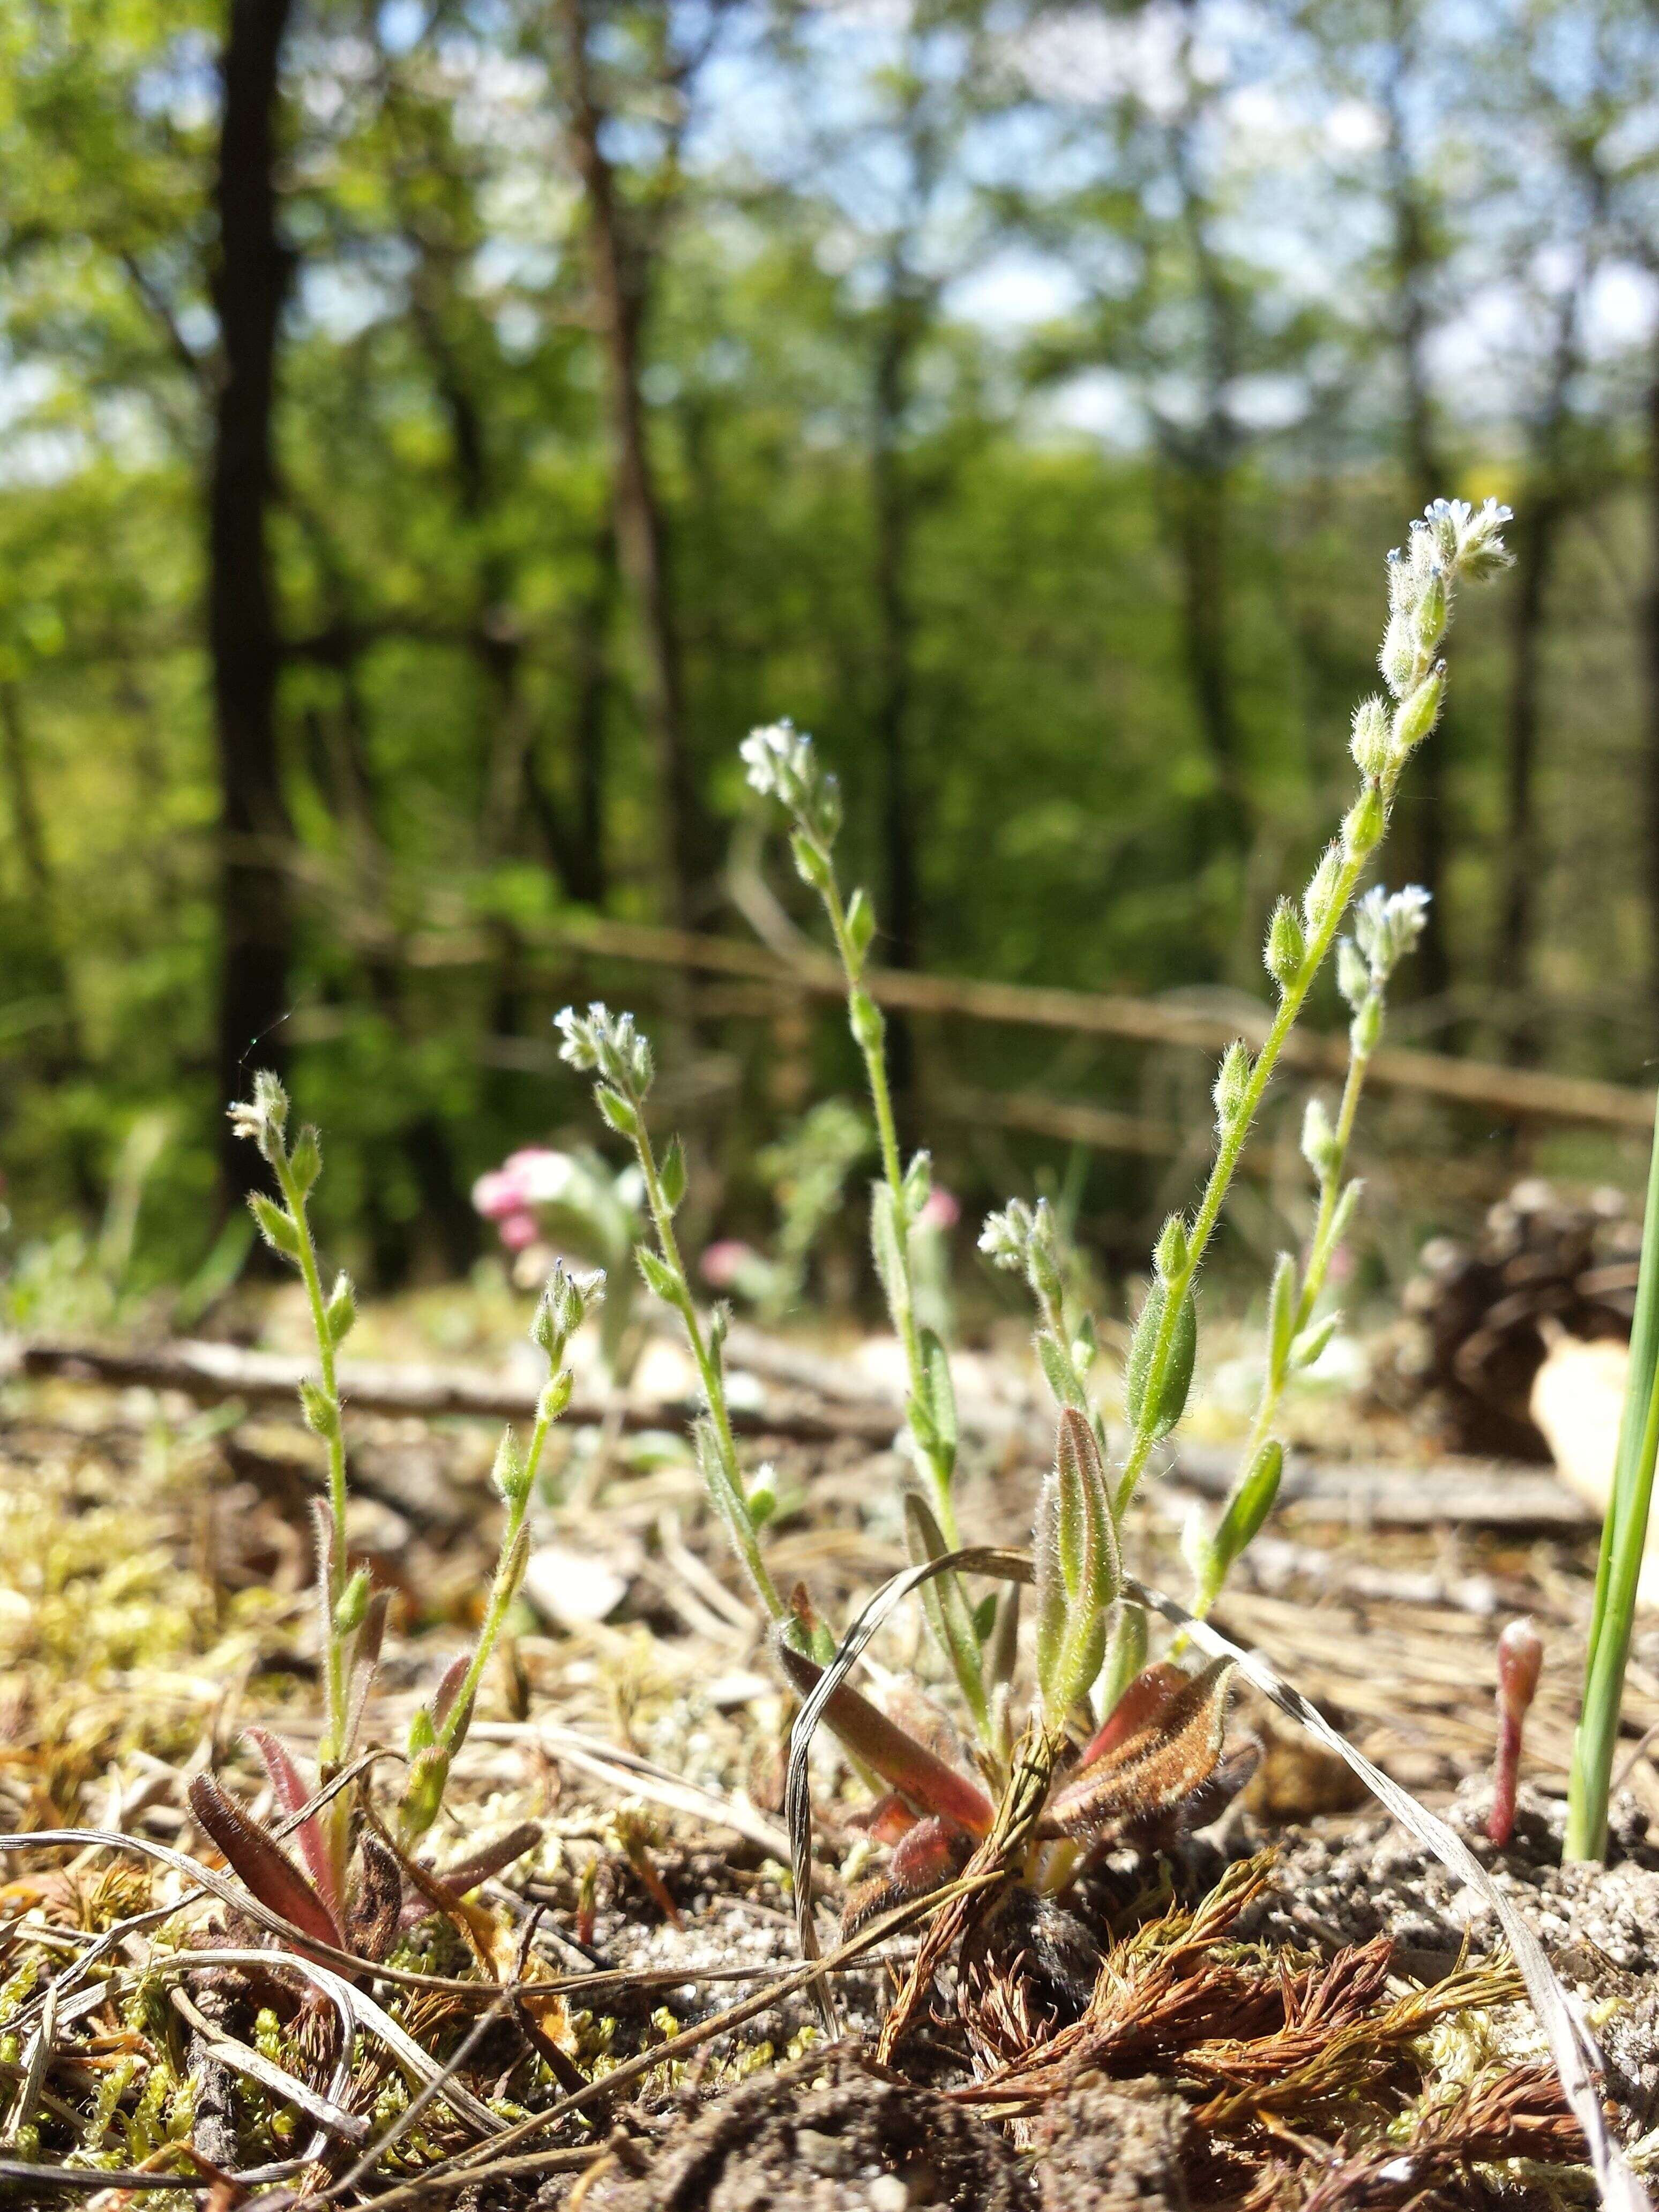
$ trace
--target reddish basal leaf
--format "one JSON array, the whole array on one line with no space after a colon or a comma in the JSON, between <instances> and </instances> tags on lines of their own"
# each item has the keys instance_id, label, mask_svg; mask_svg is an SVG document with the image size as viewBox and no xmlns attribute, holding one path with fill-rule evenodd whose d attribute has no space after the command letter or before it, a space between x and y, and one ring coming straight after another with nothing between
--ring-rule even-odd
<instances>
[{"instance_id":1,"label":"reddish basal leaf","mask_svg":"<svg viewBox=\"0 0 1659 2212\"><path fill-rule=\"evenodd\" d=\"M995 1814L990 1799L977 1784L937 1757L850 1687L843 1686L833 1693L823 1717L847 1749L870 1767L919 1812L944 1815L977 1838L988 1834ZM779 1641L775 1647L786 1674L800 1696L811 1696L823 1673L811 1661Z\"/></svg>"},{"instance_id":2,"label":"reddish basal leaf","mask_svg":"<svg viewBox=\"0 0 1659 2212\"><path fill-rule=\"evenodd\" d=\"M851 1889L842 1917L843 1940L849 1938L875 1917L897 1905L939 1889L963 1870L973 1851L974 1839L957 1822L931 1816L915 1823L894 1848L884 1869Z\"/></svg>"},{"instance_id":3,"label":"reddish basal leaf","mask_svg":"<svg viewBox=\"0 0 1659 2212\"><path fill-rule=\"evenodd\" d=\"M1187 1687L1189 1679L1181 1668L1165 1661L1146 1668L1128 1683L1114 1710L1082 1753L1078 1763L1079 1770L1091 1766L1112 1750L1152 1725L1176 1695Z\"/></svg>"},{"instance_id":4,"label":"reddish basal leaf","mask_svg":"<svg viewBox=\"0 0 1659 2212\"><path fill-rule=\"evenodd\" d=\"M250 1726L244 1734L258 1752L279 1804L287 1815L298 1814L313 1796L289 1752L281 1740L262 1727ZM343 1920L343 1900L337 1893L332 1863L320 1820L314 1815L301 1823L293 1832L313 1883L337 1923Z\"/></svg>"},{"instance_id":5,"label":"reddish basal leaf","mask_svg":"<svg viewBox=\"0 0 1659 2212\"><path fill-rule=\"evenodd\" d=\"M1118 1711L1133 1698L1142 1723L1115 1736L1106 1750L1071 1776L1049 1801L1037 1832L1045 1838L1096 1836L1110 1825L1157 1833L1162 1824L1172 1824L1175 1833L1195 1823L1183 1820L1182 1809L1210 1786L1221 1759L1232 1661L1219 1658L1190 1678L1166 1667L1152 1668L1133 1683ZM1248 1768L1231 1783L1235 1790L1247 1777ZM1255 1761L1246 1748L1234 1757ZM1170 1673L1179 1675L1178 1686L1170 1684ZM1143 1690L1149 1674L1160 1678Z\"/></svg>"},{"instance_id":6,"label":"reddish basal leaf","mask_svg":"<svg viewBox=\"0 0 1659 2212\"><path fill-rule=\"evenodd\" d=\"M254 1898L313 1939L337 1949L345 1949L342 1930L319 1894L280 1846L211 1776L204 1773L194 1778L187 1791L192 1815Z\"/></svg>"}]
</instances>

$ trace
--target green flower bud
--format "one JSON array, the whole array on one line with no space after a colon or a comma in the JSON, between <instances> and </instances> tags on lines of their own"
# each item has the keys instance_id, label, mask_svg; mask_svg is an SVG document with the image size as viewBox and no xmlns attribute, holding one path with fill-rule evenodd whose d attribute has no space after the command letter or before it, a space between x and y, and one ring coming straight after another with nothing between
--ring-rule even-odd
<instances>
[{"instance_id":1,"label":"green flower bud","mask_svg":"<svg viewBox=\"0 0 1659 2212\"><path fill-rule=\"evenodd\" d=\"M1154 1265L1159 1279L1166 1284L1185 1268L1188 1255L1188 1241L1186 1224L1182 1215L1175 1212L1166 1220L1154 1251Z\"/></svg>"},{"instance_id":2,"label":"green flower bud","mask_svg":"<svg viewBox=\"0 0 1659 2212\"><path fill-rule=\"evenodd\" d=\"M860 988L854 991L849 1000L849 1024L855 1040L865 1053L874 1053L881 1048L884 1034L884 1021L878 1006L868 993Z\"/></svg>"},{"instance_id":3,"label":"green flower bud","mask_svg":"<svg viewBox=\"0 0 1659 2212\"><path fill-rule=\"evenodd\" d=\"M358 1567L348 1580L333 1609L332 1626L335 1637L343 1638L354 1633L361 1627L367 1614L370 1589L369 1574L365 1567Z\"/></svg>"},{"instance_id":4,"label":"green flower bud","mask_svg":"<svg viewBox=\"0 0 1659 2212\"><path fill-rule=\"evenodd\" d=\"M1370 965L1352 940L1344 937L1339 943L1337 949L1337 980L1339 991L1352 1009L1357 1009L1370 992L1373 980Z\"/></svg>"},{"instance_id":5,"label":"green flower bud","mask_svg":"<svg viewBox=\"0 0 1659 2212\"><path fill-rule=\"evenodd\" d=\"M852 954L854 974L861 969L876 928L873 907L861 887L854 890L847 906L845 921L847 936Z\"/></svg>"},{"instance_id":6,"label":"green flower bud","mask_svg":"<svg viewBox=\"0 0 1659 2212\"><path fill-rule=\"evenodd\" d=\"M289 1170L302 1195L308 1194L319 1176L322 1164L319 1133L313 1125L307 1124L301 1127L289 1157Z\"/></svg>"},{"instance_id":7,"label":"green flower bud","mask_svg":"<svg viewBox=\"0 0 1659 2212\"><path fill-rule=\"evenodd\" d=\"M1282 988L1288 989L1299 976L1307 954L1306 935L1291 900L1281 897L1276 905L1268 930L1263 958L1268 972Z\"/></svg>"},{"instance_id":8,"label":"green flower bud","mask_svg":"<svg viewBox=\"0 0 1659 2212\"><path fill-rule=\"evenodd\" d=\"M823 895L833 888L834 876L829 859L816 842L802 830L791 833L790 846L798 872L803 880Z\"/></svg>"},{"instance_id":9,"label":"green flower bud","mask_svg":"<svg viewBox=\"0 0 1659 2212\"><path fill-rule=\"evenodd\" d=\"M339 1405L317 1382L307 1377L299 1383L299 1395L303 1417L307 1425L320 1437L331 1441L338 1436L340 1425Z\"/></svg>"},{"instance_id":10,"label":"green flower bud","mask_svg":"<svg viewBox=\"0 0 1659 2212\"><path fill-rule=\"evenodd\" d=\"M1243 1041L1236 1040L1226 1048L1212 1090L1218 1122L1224 1130L1231 1125L1243 1109L1252 1075L1251 1056Z\"/></svg>"},{"instance_id":11,"label":"green flower bud","mask_svg":"<svg viewBox=\"0 0 1659 2212\"><path fill-rule=\"evenodd\" d=\"M336 1346L343 1341L355 1324L357 1310L354 1287L348 1275L342 1272L337 1276L325 1310L325 1326L331 1342Z\"/></svg>"},{"instance_id":12,"label":"green flower bud","mask_svg":"<svg viewBox=\"0 0 1659 2212\"><path fill-rule=\"evenodd\" d=\"M1379 784L1369 781L1343 821L1341 834L1344 850L1350 860L1361 860L1368 856L1379 842L1386 827L1387 811Z\"/></svg>"},{"instance_id":13,"label":"green flower bud","mask_svg":"<svg viewBox=\"0 0 1659 2212\"><path fill-rule=\"evenodd\" d=\"M1336 1133L1324 1103L1317 1096L1309 1098L1304 1112L1301 1140L1302 1155L1315 1175L1322 1182L1340 1165L1340 1150Z\"/></svg>"},{"instance_id":14,"label":"green flower bud","mask_svg":"<svg viewBox=\"0 0 1659 2212\"><path fill-rule=\"evenodd\" d=\"M297 1263L301 1255L301 1241L299 1231L285 1210L264 1194L256 1192L250 1194L247 1201L261 1237L271 1248L286 1259Z\"/></svg>"},{"instance_id":15,"label":"green flower bud","mask_svg":"<svg viewBox=\"0 0 1659 2212\"><path fill-rule=\"evenodd\" d=\"M1332 908L1338 898L1346 861L1340 845L1332 845L1324 854L1304 895L1303 906L1304 919L1310 935L1317 935L1331 918Z\"/></svg>"},{"instance_id":16,"label":"green flower bud","mask_svg":"<svg viewBox=\"0 0 1659 2212\"><path fill-rule=\"evenodd\" d=\"M623 1093L606 1084L602 1083L596 1086L595 1099L602 1117L616 1133L631 1140L638 1140L641 1133L641 1126L635 1109Z\"/></svg>"},{"instance_id":17,"label":"green flower bud","mask_svg":"<svg viewBox=\"0 0 1659 2212\"><path fill-rule=\"evenodd\" d=\"M1444 690L1446 673L1444 663L1438 663L1401 704L1394 718L1393 739L1397 756L1406 755L1431 734L1437 718Z\"/></svg>"},{"instance_id":18,"label":"green flower bud","mask_svg":"<svg viewBox=\"0 0 1659 2212\"><path fill-rule=\"evenodd\" d=\"M530 1474L524 1451L511 1427L503 1430L492 1470L492 1482L504 1503L510 1506L521 1503L527 1492Z\"/></svg>"},{"instance_id":19,"label":"green flower bud","mask_svg":"<svg viewBox=\"0 0 1659 2212\"><path fill-rule=\"evenodd\" d=\"M1392 743L1389 713L1383 702L1374 696L1363 702L1354 713L1350 750L1360 774L1368 779L1381 777L1391 763Z\"/></svg>"}]
</instances>

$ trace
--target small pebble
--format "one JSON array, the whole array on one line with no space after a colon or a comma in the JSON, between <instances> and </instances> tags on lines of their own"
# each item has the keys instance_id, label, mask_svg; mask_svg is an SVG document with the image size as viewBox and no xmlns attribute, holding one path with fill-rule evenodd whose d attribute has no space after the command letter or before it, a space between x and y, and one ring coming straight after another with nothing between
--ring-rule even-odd
<instances>
[{"instance_id":1,"label":"small pebble","mask_svg":"<svg viewBox=\"0 0 1659 2212\"><path fill-rule=\"evenodd\" d=\"M878 2177L869 2184L867 2193L868 2212L908 2212L910 2203L909 2192L904 2181L896 2174L887 2174Z\"/></svg>"}]
</instances>

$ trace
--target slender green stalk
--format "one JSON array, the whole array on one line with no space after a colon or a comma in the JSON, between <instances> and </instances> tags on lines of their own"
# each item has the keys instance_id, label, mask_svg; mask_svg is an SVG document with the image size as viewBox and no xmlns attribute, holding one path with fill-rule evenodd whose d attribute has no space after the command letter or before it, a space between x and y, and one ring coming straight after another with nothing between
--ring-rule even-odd
<instances>
[{"instance_id":1,"label":"slender green stalk","mask_svg":"<svg viewBox=\"0 0 1659 2212\"><path fill-rule=\"evenodd\" d=\"M836 779L823 771L811 740L787 721L752 732L739 748L752 788L783 805L793 823L792 848L799 873L821 896L846 982L848 1024L863 1059L878 1133L883 1177L872 1191L872 1248L891 1320L903 1352L909 1389L905 1409L909 1435L928 1494L906 1510L913 1561L958 1547L961 1542L952 1493L957 1424L948 1353L934 1333L917 1326L912 1235L931 1190L931 1164L926 1152L916 1153L907 1170L902 1161L886 1054L884 1017L861 980L876 924L873 908L862 889L843 900L832 854L842 817ZM923 1598L931 1628L957 1676L983 1743L990 1745L994 1732L985 1682L982 1636L955 1576L945 1576Z\"/></svg>"},{"instance_id":2,"label":"slender green stalk","mask_svg":"<svg viewBox=\"0 0 1659 2212\"><path fill-rule=\"evenodd\" d=\"M658 1250L640 1244L635 1255L648 1288L680 1314L699 1376L708 1416L697 1431L698 1456L710 1494L769 1619L793 1630L793 1615L781 1596L762 1556L756 1510L745 1492L731 1424L720 1349L726 1326L725 1310L719 1307L708 1329L700 1319L672 1220L684 1195L684 1169L678 1139L659 1162L646 1125L645 1103L655 1073L652 1054L631 1014L615 1015L597 1003L583 1015L566 1007L556 1019L562 1037L560 1054L572 1067L597 1075L595 1100L607 1124L632 1144L643 1180Z\"/></svg>"},{"instance_id":3,"label":"slender green stalk","mask_svg":"<svg viewBox=\"0 0 1659 2212\"><path fill-rule=\"evenodd\" d=\"M1303 1133L1302 1151L1318 1182L1318 1211L1298 1281L1297 1262L1290 1253L1280 1253L1269 1297L1264 1380L1240 1462L1240 1470L1215 1531L1207 1529L1201 1508L1194 1507L1183 1544L1194 1579L1194 1611L1206 1616L1232 1567L1262 1524L1276 1498L1284 1452L1272 1437L1291 1375L1316 1360L1336 1323L1334 1314L1316 1328L1313 1317L1334 1256L1346 1233L1362 1187L1346 1177L1355 1119L1370 1061L1382 1034L1387 985L1395 966L1420 935L1426 916L1428 894L1410 887L1391 896L1374 889L1358 908L1354 938L1339 945L1339 984L1352 1011L1348 1066L1334 1127L1320 1099L1310 1100Z\"/></svg>"},{"instance_id":4,"label":"slender green stalk","mask_svg":"<svg viewBox=\"0 0 1659 2212\"><path fill-rule=\"evenodd\" d=\"M512 1429L503 1431L492 1479L507 1510L490 1592L471 1655L449 1669L431 1700L416 1711L408 1736L409 1760L398 1814L399 1837L407 1849L430 1828L438 1815L452 1765L468 1732L478 1691L524 1577L530 1553L528 1516L548 1435L570 1400L574 1378L563 1358L569 1340L605 1292L605 1273L575 1274L558 1261L546 1284L529 1334L549 1361L550 1376L539 1396L529 1445L521 1450Z\"/></svg>"},{"instance_id":5,"label":"slender green stalk","mask_svg":"<svg viewBox=\"0 0 1659 2212\"><path fill-rule=\"evenodd\" d=\"M1627 1389L1620 1435L1613 1491L1604 1522L1588 1644L1583 1703L1574 1742L1564 1856L1567 1860L1599 1860L1605 1856L1612 1771L1659 1445L1659 1127L1656 1123L1648 1188Z\"/></svg>"},{"instance_id":6,"label":"slender green stalk","mask_svg":"<svg viewBox=\"0 0 1659 2212\"><path fill-rule=\"evenodd\" d=\"M848 987L848 1013L863 1058L877 1127L884 1181L893 1210L900 1265L898 1283L888 1290L889 1310L903 1350L913 1404L927 1404L930 1385L915 1319L914 1272L910 1238L915 1218L902 1164L886 1056L884 1020L860 982L864 958L849 933L847 914L827 850L823 877L818 886ZM951 1492L955 1455L935 1440L916 1438L929 1474L933 1505L946 1546L956 1549L961 1542Z\"/></svg>"},{"instance_id":7,"label":"slender green stalk","mask_svg":"<svg viewBox=\"0 0 1659 2212\"><path fill-rule=\"evenodd\" d=\"M1490 501L1477 513L1461 502L1441 501L1413 526L1408 551L1390 556L1390 617L1379 659L1394 704L1370 699L1356 714L1352 750L1363 780L1360 793L1307 888L1299 920L1286 902L1276 915L1267 954L1282 994L1265 1040L1253 1062L1241 1044L1230 1049L1217 1084L1218 1142L1208 1179L1177 1262L1161 1271L1155 1326L1141 1365L1139 1407L1115 1495L1120 1516L1134 1492L1155 1443L1169 1430L1176 1350L1192 1325L1187 1306L1194 1279L1218 1223L1248 1136L1286 1041L1334 939L1364 868L1384 835L1399 781L1410 753L1432 732L1443 698L1445 665L1437 659L1459 574L1479 580L1507 560L1500 534L1509 513Z\"/></svg>"},{"instance_id":8,"label":"slender green stalk","mask_svg":"<svg viewBox=\"0 0 1659 2212\"><path fill-rule=\"evenodd\" d=\"M476 1697L522 1578L521 1534L524 1530L546 1440L562 1406L548 1403L552 1393L544 1392L525 1455L521 1479L514 1482L507 1499L507 1514L490 1593L471 1657L453 1700L437 1731L437 1742L452 1759L464 1738Z\"/></svg>"},{"instance_id":9,"label":"slender green stalk","mask_svg":"<svg viewBox=\"0 0 1659 2212\"><path fill-rule=\"evenodd\" d=\"M270 1160L298 1240L296 1262L305 1289L319 1358L320 1392L328 1411L323 1435L326 1452L328 1498L333 1536L324 1570L331 1620L343 1595L347 1576L347 1479L342 1413L337 1379L335 1340L328 1321L313 1234L308 1219L307 1193L295 1176L288 1155L278 1146ZM325 1768L349 1757L345 1639L333 1631L325 1637L325 1664L328 1727L319 1756Z\"/></svg>"}]
</instances>

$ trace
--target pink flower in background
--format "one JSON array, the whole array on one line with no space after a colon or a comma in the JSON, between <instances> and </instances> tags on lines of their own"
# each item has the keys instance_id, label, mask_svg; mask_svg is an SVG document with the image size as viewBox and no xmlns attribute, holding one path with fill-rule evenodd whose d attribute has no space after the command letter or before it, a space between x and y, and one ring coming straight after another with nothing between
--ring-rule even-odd
<instances>
[{"instance_id":1,"label":"pink flower in background","mask_svg":"<svg viewBox=\"0 0 1659 2212\"><path fill-rule=\"evenodd\" d=\"M961 1216L960 1203L948 1189L935 1184L917 1218L918 1224L943 1232L955 1226Z\"/></svg>"},{"instance_id":2,"label":"pink flower in background","mask_svg":"<svg viewBox=\"0 0 1659 2212\"><path fill-rule=\"evenodd\" d=\"M520 1250L533 1241L538 1231L532 1212L538 1205L556 1202L567 1194L572 1178L572 1164L565 1154L548 1148L524 1148L510 1155L499 1169L483 1175L474 1184L471 1198L477 1212L497 1223L503 1243L511 1250Z\"/></svg>"},{"instance_id":3,"label":"pink flower in background","mask_svg":"<svg viewBox=\"0 0 1659 2212\"><path fill-rule=\"evenodd\" d=\"M738 1239L724 1239L709 1245L702 1255L699 1269L705 1280L716 1289L729 1289L758 1256L752 1247Z\"/></svg>"}]
</instances>

